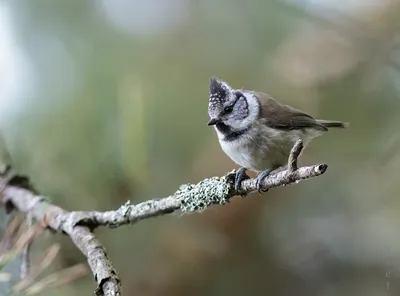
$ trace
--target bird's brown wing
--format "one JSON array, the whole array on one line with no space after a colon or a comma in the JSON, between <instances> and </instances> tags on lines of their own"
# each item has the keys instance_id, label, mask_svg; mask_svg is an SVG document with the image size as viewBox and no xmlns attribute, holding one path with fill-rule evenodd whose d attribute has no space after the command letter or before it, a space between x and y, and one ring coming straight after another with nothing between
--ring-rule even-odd
<instances>
[{"instance_id":1,"label":"bird's brown wing","mask_svg":"<svg viewBox=\"0 0 400 296\"><path fill-rule=\"evenodd\" d=\"M258 98L260 102L261 110L261 116L265 121L266 125L273 128L285 130L292 130L308 128L313 128L317 130L325 131L329 130L325 126L316 121L313 117L301 111L287 105L282 104L277 101L270 96L266 94L262 93L255 93Z\"/></svg>"}]
</instances>

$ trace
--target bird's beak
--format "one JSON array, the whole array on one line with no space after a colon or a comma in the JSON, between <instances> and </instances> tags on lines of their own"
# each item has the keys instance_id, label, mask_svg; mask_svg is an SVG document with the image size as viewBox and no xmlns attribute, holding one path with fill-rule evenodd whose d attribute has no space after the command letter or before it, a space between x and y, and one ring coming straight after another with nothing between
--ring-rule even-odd
<instances>
[{"instance_id":1,"label":"bird's beak","mask_svg":"<svg viewBox=\"0 0 400 296\"><path fill-rule=\"evenodd\" d=\"M217 118L213 118L206 124L209 126L217 124L219 121L219 119Z\"/></svg>"}]
</instances>

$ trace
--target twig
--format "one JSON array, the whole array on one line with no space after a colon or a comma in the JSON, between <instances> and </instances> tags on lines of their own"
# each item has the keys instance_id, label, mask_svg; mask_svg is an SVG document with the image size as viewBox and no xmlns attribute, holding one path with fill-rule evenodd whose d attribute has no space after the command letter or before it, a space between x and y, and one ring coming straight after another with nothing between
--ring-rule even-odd
<instances>
[{"instance_id":1,"label":"twig","mask_svg":"<svg viewBox=\"0 0 400 296\"><path fill-rule=\"evenodd\" d=\"M82 214L78 212L68 212L58 207L47 202L45 197L37 195L28 190L14 186L7 186L3 192L4 196L3 203L12 203L13 207L24 213L30 213L35 220L40 221L43 225L57 232L67 234L75 244L87 258L90 267L98 285L96 292L97 295L120 295L120 281L106 254L105 249L95 237L89 228L83 225L78 225L82 220Z\"/></svg>"},{"instance_id":2,"label":"twig","mask_svg":"<svg viewBox=\"0 0 400 296\"><path fill-rule=\"evenodd\" d=\"M45 226L56 232L67 234L74 243L87 258L90 267L97 283L96 295L120 295L120 281L108 257L105 249L92 233L95 228L100 226L117 227L148 218L168 214L180 210L184 212L190 212L201 211L212 205L218 204L222 205L228 203L232 197L239 195L245 195L257 190L257 182L255 178L242 181L240 190L235 191L233 183L235 172L233 171L222 177L213 177L202 181L197 184L184 184L173 195L163 198L150 200L136 205L127 203L116 210L103 212L92 211L88 212L69 212L47 202L45 197L36 194L31 190L13 186L6 186L3 191L3 204L11 203L13 207L24 213L29 213L34 219L39 221ZM266 177L263 182L265 189L288 185L323 174L327 168L327 164L322 164L297 168L297 160L303 148L302 142L298 141L292 150L288 162L288 169Z\"/></svg>"},{"instance_id":3,"label":"twig","mask_svg":"<svg viewBox=\"0 0 400 296\"><path fill-rule=\"evenodd\" d=\"M24 278L16 284L13 288L13 289L17 294L20 293L34 283L34 280L52 263L56 256L60 248L60 244L53 244L53 245L49 247L42 258L40 258L29 272L25 278Z\"/></svg>"},{"instance_id":4,"label":"twig","mask_svg":"<svg viewBox=\"0 0 400 296\"><path fill-rule=\"evenodd\" d=\"M57 287L63 284L66 284L87 274L87 268L82 264L78 264L74 266L60 271L50 275L39 281L30 287L25 290L25 295L29 296L38 295L44 291L48 289Z\"/></svg>"},{"instance_id":5,"label":"twig","mask_svg":"<svg viewBox=\"0 0 400 296\"><path fill-rule=\"evenodd\" d=\"M301 152L304 146L303 147L303 143L301 139L299 139L295 144L291 151L288 162L288 168L289 172L293 172L292 173L298 169L298 165L297 162Z\"/></svg>"},{"instance_id":6,"label":"twig","mask_svg":"<svg viewBox=\"0 0 400 296\"><path fill-rule=\"evenodd\" d=\"M31 243L33 242L28 242L24 248L22 255L21 274L21 279L22 279L26 278L30 271L30 255ZM26 222L28 226L28 228L31 228L33 223L30 213L27 213L26 220Z\"/></svg>"}]
</instances>

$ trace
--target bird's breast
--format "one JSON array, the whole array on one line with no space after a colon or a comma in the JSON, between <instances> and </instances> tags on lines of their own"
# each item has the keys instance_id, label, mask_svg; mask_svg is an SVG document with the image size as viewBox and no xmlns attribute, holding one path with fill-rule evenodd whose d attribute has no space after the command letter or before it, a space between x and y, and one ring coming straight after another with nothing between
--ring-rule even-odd
<instances>
[{"instance_id":1,"label":"bird's breast","mask_svg":"<svg viewBox=\"0 0 400 296\"><path fill-rule=\"evenodd\" d=\"M301 138L305 141L304 136L300 131L282 131L263 126L253 126L252 128L238 138L232 141L226 141L223 137L219 137L219 141L222 149L234 162L243 167L258 172L268 169L274 166L280 166L286 164L290 153L290 151L297 139Z\"/></svg>"},{"instance_id":2,"label":"bird's breast","mask_svg":"<svg viewBox=\"0 0 400 296\"><path fill-rule=\"evenodd\" d=\"M222 149L234 162L241 166L247 168L252 169L256 168L257 158L252 147L252 141L245 136L243 136L237 140L231 141L221 140L219 141Z\"/></svg>"}]
</instances>

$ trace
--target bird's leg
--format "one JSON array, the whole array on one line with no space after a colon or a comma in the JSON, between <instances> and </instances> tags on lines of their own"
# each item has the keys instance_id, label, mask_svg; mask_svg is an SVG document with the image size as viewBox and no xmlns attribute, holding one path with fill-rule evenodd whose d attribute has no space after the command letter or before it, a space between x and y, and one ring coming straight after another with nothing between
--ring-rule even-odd
<instances>
[{"instance_id":1,"label":"bird's leg","mask_svg":"<svg viewBox=\"0 0 400 296\"><path fill-rule=\"evenodd\" d=\"M280 166L275 166L273 167L268 169L258 174L256 182L257 189L260 195L262 192L266 192L270 189L261 188L263 187L263 183L262 185L264 179L271 174L271 172L278 168Z\"/></svg>"},{"instance_id":2,"label":"bird's leg","mask_svg":"<svg viewBox=\"0 0 400 296\"><path fill-rule=\"evenodd\" d=\"M238 192L240 188L242 180L249 179L249 177L246 173L246 168L242 167L236 171L235 177L234 188L236 192Z\"/></svg>"}]
</instances>

